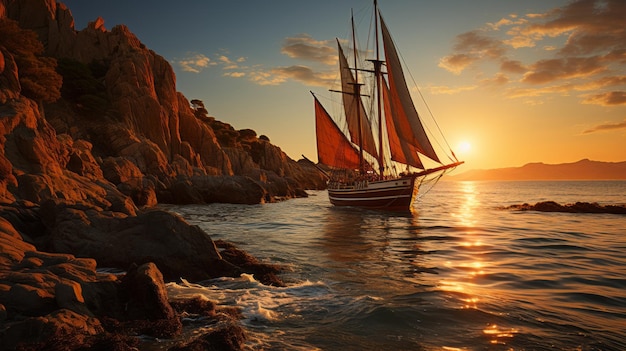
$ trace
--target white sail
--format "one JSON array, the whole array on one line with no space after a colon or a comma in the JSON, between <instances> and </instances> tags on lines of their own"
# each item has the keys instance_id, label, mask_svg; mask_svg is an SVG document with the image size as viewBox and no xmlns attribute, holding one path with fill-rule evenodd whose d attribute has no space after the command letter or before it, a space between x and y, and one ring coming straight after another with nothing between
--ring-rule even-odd
<instances>
[{"instance_id":1,"label":"white sail","mask_svg":"<svg viewBox=\"0 0 626 351\"><path fill-rule=\"evenodd\" d=\"M378 154L374 140L370 122L362 102L356 82L340 44L338 42L339 63L342 86L342 96L344 109L347 122L350 133L351 141L357 145L361 145L362 149L374 156Z\"/></svg>"}]
</instances>

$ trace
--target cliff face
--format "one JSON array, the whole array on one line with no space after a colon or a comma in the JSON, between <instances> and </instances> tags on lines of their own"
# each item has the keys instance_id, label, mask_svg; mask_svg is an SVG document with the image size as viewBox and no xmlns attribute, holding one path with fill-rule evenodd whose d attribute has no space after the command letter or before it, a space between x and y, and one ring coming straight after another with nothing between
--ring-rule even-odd
<instances>
[{"instance_id":1,"label":"cliff face","mask_svg":"<svg viewBox=\"0 0 626 351\"><path fill-rule=\"evenodd\" d=\"M17 21L21 28L35 31L44 45L46 54L65 63L71 72L81 65L98 71L94 78L104 92L97 96L103 107L85 113L86 102L96 101L92 94L89 101L83 96L73 99L67 97L67 91L57 103L43 106L46 114L40 123L53 126L53 133L66 134L73 140L84 140L92 146L90 152L99 167L113 163L133 167L134 179L114 185L126 190L127 195L139 191L148 183L158 197L175 202L185 202L170 192L174 184L181 181L190 182L197 176L218 175L223 176L244 175L253 179L266 193L258 201L272 200L274 195L290 197L303 194L302 188L323 188L324 181L314 168L304 167L292 160L277 147L265 140L255 139L255 151L263 155L250 155L251 149L244 149L238 146L227 150L221 145L209 123L198 118L187 99L176 90L176 79L172 67L164 58L147 48L123 24L107 31L102 19L98 18L81 31L76 31L70 10L64 5L53 0L1 0L0 14ZM17 73L9 56L2 55L0 97L5 100L18 98ZM108 182L119 179L118 173L102 170ZM75 77L64 74L64 89Z\"/></svg>"},{"instance_id":2,"label":"cliff face","mask_svg":"<svg viewBox=\"0 0 626 351\"><path fill-rule=\"evenodd\" d=\"M133 335L144 334L159 338L172 338L181 333L181 316L188 311L174 311L167 299L164 282L181 278L197 281L252 272L270 285L281 283L274 275L279 269L255 261L233 249L226 249L226 258L206 233L170 212L141 209L162 202L181 203L224 202L254 204L281 198L306 195L302 189L324 186L323 179L309 163L291 161L280 149L250 130L238 131L201 113L176 89L174 72L165 59L146 48L124 25L107 32L100 18L83 30L76 32L70 10L52 0L0 0L0 344L2 349L57 349L62 339L64 349L134 349L137 343ZM47 81L59 83L62 76L61 98L53 103L43 87ZM107 266L129 271L124 277L96 272L96 266ZM239 335L232 343L240 348L244 338L240 326L227 328ZM44 45L46 57L38 57L41 46L34 35L22 29L33 30ZM211 335L198 336L200 343ZM23 41L6 39L29 39L29 46ZM58 63L54 72L51 57Z\"/></svg>"}]
</instances>

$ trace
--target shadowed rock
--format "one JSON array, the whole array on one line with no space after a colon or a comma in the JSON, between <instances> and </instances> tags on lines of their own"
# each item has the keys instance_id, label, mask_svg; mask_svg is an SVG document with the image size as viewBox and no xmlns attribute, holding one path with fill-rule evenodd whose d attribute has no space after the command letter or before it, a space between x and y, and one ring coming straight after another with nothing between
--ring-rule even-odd
<instances>
[{"instance_id":1,"label":"shadowed rock","mask_svg":"<svg viewBox=\"0 0 626 351\"><path fill-rule=\"evenodd\" d=\"M526 203L519 205L512 205L505 208L507 209L525 211L555 212L578 213L597 213L620 214L626 214L626 205L601 205L597 203L579 202L572 204L561 205L553 201L546 201L544 202L539 202L533 205Z\"/></svg>"},{"instance_id":2,"label":"shadowed rock","mask_svg":"<svg viewBox=\"0 0 626 351\"><path fill-rule=\"evenodd\" d=\"M43 204L44 221L50 234L50 251L62 253L71 253L77 256L94 258L101 266L126 269L133 264L139 265L150 262L156 263L167 281L177 280L183 278L193 281L203 280L223 276L232 276L242 273L237 267L223 260L208 235L198 227L187 224L180 216L165 211L155 210L142 213L136 216L128 216L91 210L82 211L71 205L49 201Z\"/></svg>"}]
</instances>

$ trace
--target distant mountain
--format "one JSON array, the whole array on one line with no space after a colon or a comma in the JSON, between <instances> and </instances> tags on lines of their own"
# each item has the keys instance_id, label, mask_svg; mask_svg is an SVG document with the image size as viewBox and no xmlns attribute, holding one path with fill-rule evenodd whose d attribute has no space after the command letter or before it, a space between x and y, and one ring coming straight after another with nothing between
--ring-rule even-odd
<instances>
[{"instance_id":1,"label":"distant mountain","mask_svg":"<svg viewBox=\"0 0 626 351\"><path fill-rule=\"evenodd\" d=\"M584 159L573 163L552 164L536 163L530 163L520 167L503 168L482 170L472 170L456 175L449 176L447 180L604 180L615 179L626 180L626 161L620 162L603 162Z\"/></svg>"}]
</instances>

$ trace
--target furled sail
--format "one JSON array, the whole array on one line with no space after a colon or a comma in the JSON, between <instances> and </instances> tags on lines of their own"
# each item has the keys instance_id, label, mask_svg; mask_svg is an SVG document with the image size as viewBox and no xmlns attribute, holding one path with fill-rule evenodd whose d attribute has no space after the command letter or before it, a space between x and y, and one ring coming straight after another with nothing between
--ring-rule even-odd
<instances>
[{"instance_id":1,"label":"furled sail","mask_svg":"<svg viewBox=\"0 0 626 351\"><path fill-rule=\"evenodd\" d=\"M378 154L371 127L360 96L356 86L356 82L340 44L338 42L339 61L341 76L343 104L351 140L354 144L362 146L363 150L376 157ZM362 138L362 144L360 141Z\"/></svg>"},{"instance_id":2,"label":"furled sail","mask_svg":"<svg viewBox=\"0 0 626 351\"><path fill-rule=\"evenodd\" d=\"M405 141L398 136L396 128L396 121L398 118L394 104L390 100L390 92L385 80L383 78L381 87L382 89L383 103L384 107L387 132L389 140L389 144L391 155L391 159L397 162L415 167L421 169L425 169L418 155L418 149Z\"/></svg>"},{"instance_id":3,"label":"furled sail","mask_svg":"<svg viewBox=\"0 0 626 351\"><path fill-rule=\"evenodd\" d=\"M406 84L404 75L398 55L388 30L381 16L380 18L385 55L388 74L390 94L390 101L399 103L395 107L397 118L395 121L395 128L400 138L417 148L420 153L435 161L440 162L427 135L411 98L409 90Z\"/></svg>"},{"instance_id":4,"label":"furled sail","mask_svg":"<svg viewBox=\"0 0 626 351\"><path fill-rule=\"evenodd\" d=\"M360 161L359 152L354 148L350 142L335 123L316 97L314 97L315 107L316 132L317 138L318 162L332 167L350 169L360 169Z\"/></svg>"}]
</instances>

